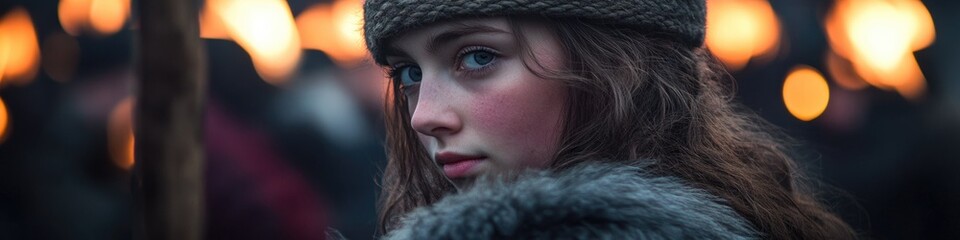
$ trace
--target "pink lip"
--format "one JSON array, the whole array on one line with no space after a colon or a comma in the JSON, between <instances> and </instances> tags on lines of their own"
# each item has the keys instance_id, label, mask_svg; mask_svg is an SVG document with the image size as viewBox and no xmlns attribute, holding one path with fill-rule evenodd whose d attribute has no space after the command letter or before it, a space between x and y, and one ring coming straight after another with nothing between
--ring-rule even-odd
<instances>
[{"instance_id":1,"label":"pink lip","mask_svg":"<svg viewBox=\"0 0 960 240\"><path fill-rule=\"evenodd\" d=\"M470 155L466 155L450 152L440 152L435 155L436 162L441 165L446 176L452 179L465 177L469 175L474 167L486 158L485 156Z\"/></svg>"}]
</instances>

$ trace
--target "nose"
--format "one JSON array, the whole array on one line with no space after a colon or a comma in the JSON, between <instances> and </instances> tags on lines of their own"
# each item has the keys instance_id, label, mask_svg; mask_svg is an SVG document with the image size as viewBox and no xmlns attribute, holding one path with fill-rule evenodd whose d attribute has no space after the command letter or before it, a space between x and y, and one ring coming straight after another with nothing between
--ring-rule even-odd
<instances>
[{"instance_id":1,"label":"nose","mask_svg":"<svg viewBox=\"0 0 960 240\"><path fill-rule=\"evenodd\" d=\"M459 115L457 114L454 94L449 89L445 89L445 85L442 80L437 81L422 81L420 86L419 95L415 103L411 103L412 110L411 123L413 129L419 133L439 138L448 135L454 134L460 131L463 125Z\"/></svg>"}]
</instances>

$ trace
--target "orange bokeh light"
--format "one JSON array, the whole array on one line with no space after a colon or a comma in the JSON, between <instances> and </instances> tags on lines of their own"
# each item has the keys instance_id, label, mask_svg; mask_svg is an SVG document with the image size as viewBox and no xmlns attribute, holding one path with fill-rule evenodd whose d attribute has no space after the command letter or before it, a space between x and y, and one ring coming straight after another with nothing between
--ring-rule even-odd
<instances>
[{"instance_id":1,"label":"orange bokeh light","mask_svg":"<svg viewBox=\"0 0 960 240\"><path fill-rule=\"evenodd\" d=\"M0 86L2 86L4 82L3 83L5 72L6 66L9 61L8 57L10 49L11 48L9 43L2 38L4 37L0 37ZM0 24L1 27L3 25L1 24Z\"/></svg>"},{"instance_id":2,"label":"orange bokeh light","mask_svg":"<svg viewBox=\"0 0 960 240\"><path fill-rule=\"evenodd\" d=\"M118 103L111 113L108 124L108 148L111 157L116 165L122 169L129 170L133 165L135 161L134 154L134 138L132 117L134 105L133 97L128 97Z\"/></svg>"},{"instance_id":3,"label":"orange bokeh light","mask_svg":"<svg viewBox=\"0 0 960 240\"><path fill-rule=\"evenodd\" d=\"M61 0L58 7L58 17L62 27L69 34L76 36L80 34L87 23L90 13L89 8L91 0Z\"/></svg>"},{"instance_id":4,"label":"orange bokeh light","mask_svg":"<svg viewBox=\"0 0 960 240\"><path fill-rule=\"evenodd\" d=\"M1 98L0 100L0 142L1 144L4 139L6 134L6 130L8 126L9 121L9 117L7 109L5 104L3 100Z\"/></svg>"},{"instance_id":5,"label":"orange bokeh light","mask_svg":"<svg viewBox=\"0 0 960 240\"><path fill-rule=\"evenodd\" d=\"M866 88L868 85L853 69L852 64L847 60L832 51L828 51L825 61L826 65L827 71L836 84L845 89L852 90L858 90Z\"/></svg>"},{"instance_id":6,"label":"orange bokeh light","mask_svg":"<svg viewBox=\"0 0 960 240\"><path fill-rule=\"evenodd\" d=\"M751 58L767 56L773 54L778 47L780 35L780 29L779 22L769 3L765 0L737 1L712 0L707 2L707 21L706 44L710 51L726 65L728 69L735 70L741 69L747 65Z\"/></svg>"},{"instance_id":7,"label":"orange bokeh light","mask_svg":"<svg viewBox=\"0 0 960 240\"><path fill-rule=\"evenodd\" d=\"M791 71L786 78L783 87L783 99L786 107L791 114L798 119L805 121L810 121L816 118L822 114L828 105L830 95L829 88L823 76L816 70L808 66L798 66Z\"/></svg>"},{"instance_id":8,"label":"orange bokeh light","mask_svg":"<svg viewBox=\"0 0 960 240\"><path fill-rule=\"evenodd\" d=\"M122 29L130 15L130 0L61 0L58 7L58 17L63 28L67 33L76 36L85 31L90 31L101 36L105 36L113 34Z\"/></svg>"},{"instance_id":9,"label":"orange bokeh light","mask_svg":"<svg viewBox=\"0 0 960 240\"><path fill-rule=\"evenodd\" d=\"M300 59L301 52L300 38L290 9L286 2L281 0L264 0L258 1L236 0L207 0L201 25L203 29L201 35L216 38L221 38L223 32L231 39L235 41L250 54L251 58L258 73L265 81L277 85L286 81L295 71ZM224 31L219 33L217 28L222 26Z\"/></svg>"},{"instance_id":10,"label":"orange bokeh light","mask_svg":"<svg viewBox=\"0 0 960 240\"><path fill-rule=\"evenodd\" d=\"M227 31L225 26L223 22L218 15L214 14L211 9L208 5L202 9L199 15L200 21L199 29L200 27L200 37L206 39L212 39L231 40L231 37Z\"/></svg>"},{"instance_id":11,"label":"orange bokeh light","mask_svg":"<svg viewBox=\"0 0 960 240\"><path fill-rule=\"evenodd\" d=\"M130 12L130 0L94 0L91 4L90 17L90 23L94 30L101 34L106 35L112 34L118 32L123 27Z\"/></svg>"},{"instance_id":12,"label":"orange bokeh light","mask_svg":"<svg viewBox=\"0 0 960 240\"><path fill-rule=\"evenodd\" d=\"M926 87L925 79L912 53L928 46L935 40L935 32L932 18L922 2L915 0L883 0L869 1L843 0L837 1L826 20L826 27L831 46L838 55L850 61L852 70L866 82L877 88L895 90L908 99L916 100L924 95Z\"/></svg>"},{"instance_id":13,"label":"orange bokeh light","mask_svg":"<svg viewBox=\"0 0 960 240\"><path fill-rule=\"evenodd\" d=\"M339 0L331 4L318 4L311 7L299 15L296 20L297 26L300 31L303 48L320 50L324 52L338 64L347 67L354 66L367 57L367 52L363 41L362 22L362 1L354 0Z\"/></svg>"},{"instance_id":14,"label":"orange bokeh light","mask_svg":"<svg viewBox=\"0 0 960 240\"><path fill-rule=\"evenodd\" d=\"M40 51L35 29L28 12L24 9L18 7L4 15L0 22L0 81L3 85L10 84L24 85L33 80L39 67L40 59Z\"/></svg>"}]
</instances>

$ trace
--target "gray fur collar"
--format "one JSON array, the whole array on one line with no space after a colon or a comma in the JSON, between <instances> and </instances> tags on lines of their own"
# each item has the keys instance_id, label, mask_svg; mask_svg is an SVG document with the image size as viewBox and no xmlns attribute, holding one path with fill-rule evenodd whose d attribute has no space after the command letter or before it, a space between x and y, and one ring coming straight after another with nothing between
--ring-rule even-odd
<instances>
[{"instance_id":1,"label":"gray fur collar","mask_svg":"<svg viewBox=\"0 0 960 240\"><path fill-rule=\"evenodd\" d=\"M683 185L677 178L653 176L636 167L610 164L589 163L558 173L542 172L528 172L514 182L493 182L479 183L468 190L446 197L433 205L419 208L405 216L400 227L386 235L384 239L751 239L759 237L747 222L730 208L719 203L719 199L698 189Z\"/></svg>"}]
</instances>

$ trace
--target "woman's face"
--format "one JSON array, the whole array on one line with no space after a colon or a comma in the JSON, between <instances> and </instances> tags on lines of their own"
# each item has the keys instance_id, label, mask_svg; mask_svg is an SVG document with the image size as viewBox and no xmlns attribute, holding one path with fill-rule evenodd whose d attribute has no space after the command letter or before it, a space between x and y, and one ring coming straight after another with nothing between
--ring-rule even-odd
<instances>
[{"instance_id":1,"label":"woman's face","mask_svg":"<svg viewBox=\"0 0 960 240\"><path fill-rule=\"evenodd\" d=\"M540 78L524 65L520 47L506 18L490 18L455 21L432 25L407 32L392 41L390 53L387 57L394 80L400 83L408 100L411 127L417 132L420 141L435 163L453 183L459 186L469 183L477 176L488 173L501 173L524 168L539 168L548 165L558 150L561 121L566 104L566 87L559 81ZM524 24L522 28L537 64L527 59L533 71L560 67L562 60L558 41L542 26L535 24Z\"/></svg>"}]
</instances>

